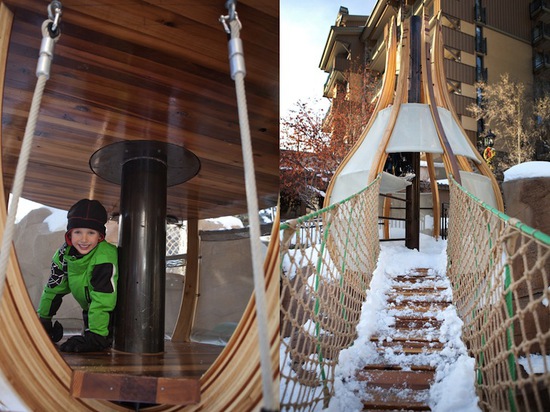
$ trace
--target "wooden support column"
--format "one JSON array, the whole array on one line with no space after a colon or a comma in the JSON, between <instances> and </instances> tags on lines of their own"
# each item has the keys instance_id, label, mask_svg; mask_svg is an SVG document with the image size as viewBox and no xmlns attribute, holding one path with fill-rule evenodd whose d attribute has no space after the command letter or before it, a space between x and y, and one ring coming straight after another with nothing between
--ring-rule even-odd
<instances>
[{"instance_id":1,"label":"wooden support column","mask_svg":"<svg viewBox=\"0 0 550 412\"><path fill-rule=\"evenodd\" d=\"M172 337L172 342L189 342L197 305L199 294L199 289L200 281L199 276L200 258L199 254L200 246L200 241L198 233L198 219L189 219L187 227L188 238L187 247L187 259L185 274L184 290L180 310L174 331Z\"/></svg>"}]
</instances>

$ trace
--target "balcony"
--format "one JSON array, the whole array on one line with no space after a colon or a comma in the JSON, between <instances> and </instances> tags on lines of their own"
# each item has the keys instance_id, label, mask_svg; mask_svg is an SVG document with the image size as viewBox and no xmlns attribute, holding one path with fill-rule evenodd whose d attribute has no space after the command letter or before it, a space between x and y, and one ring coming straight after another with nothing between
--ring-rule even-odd
<instances>
[{"instance_id":1,"label":"balcony","mask_svg":"<svg viewBox=\"0 0 550 412\"><path fill-rule=\"evenodd\" d=\"M485 38L480 38L476 37L475 42L475 51L478 53L483 54L487 54L487 39Z\"/></svg>"},{"instance_id":2,"label":"balcony","mask_svg":"<svg viewBox=\"0 0 550 412\"><path fill-rule=\"evenodd\" d=\"M532 45L535 46L547 48L550 48L550 24L543 23L542 21L539 21L536 26L532 30Z\"/></svg>"},{"instance_id":3,"label":"balcony","mask_svg":"<svg viewBox=\"0 0 550 412\"><path fill-rule=\"evenodd\" d=\"M474 7L474 21L478 23L486 23L486 8L480 6L476 4Z\"/></svg>"},{"instance_id":4,"label":"balcony","mask_svg":"<svg viewBox=\"0 0 550 412\"><path fill-rule=\"evenodd\" d=\"M487 82L488 77L488 73L487 68L477 67L476 70L476 82Z\"/></svg>"},{"instance_id":5,"label":"balcony","mask_svg":"<svg viewBox=\"0 0 550 412\"><path fill-rule=\"evenodd\" d=\"M544 53L536 53L533 58L533 69L534 73L538 73L549 68L550 68L550 54Z\"/></svg>"},{"instance_id":6,"label":"balcony","mask_svg":"<svg viewBox=\"0 0 550 412\"><path fill-rule=\"evenodd\" d=\"M546 23L550 23L550 0L533 0L530 4L530 13L531 19L537 19Z\"/></svg>"}]
</instances>

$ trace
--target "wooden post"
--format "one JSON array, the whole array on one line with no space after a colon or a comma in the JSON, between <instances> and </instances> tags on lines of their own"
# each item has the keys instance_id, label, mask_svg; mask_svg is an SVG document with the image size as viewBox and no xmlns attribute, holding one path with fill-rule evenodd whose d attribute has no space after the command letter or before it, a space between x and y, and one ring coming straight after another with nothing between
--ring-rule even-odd
<instances>
[{"instance_id":1,"label":"wooden post","mask_svg":"<svg viewBox=\"0 0 550 412\"><path fill-rule=\"evenodd\" d=\"M187 260L183 295L180 310L174 331L172 337L172 342L189 342L199 296L199 249L200 241L198 233L198 219L189 219L187 228L188 234Z\"/></svg>"}]
</instances>

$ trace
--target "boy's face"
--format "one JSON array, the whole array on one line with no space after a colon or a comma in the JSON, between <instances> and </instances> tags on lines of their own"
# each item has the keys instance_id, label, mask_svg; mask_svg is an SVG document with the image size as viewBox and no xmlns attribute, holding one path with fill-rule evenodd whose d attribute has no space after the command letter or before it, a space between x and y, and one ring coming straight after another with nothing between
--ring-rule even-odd
<instances>
[{"instance_id":1,"label":"boy's face","mask_svg":"<svg viewBox=\"0 0 550 412\"><path fill-rule=\"evenodd\" d=\"M87 228L76 228L71 231L69 235L71 240L72 245L76 248L79 253L85 255L95 248L101 239L101 236L99 232L95 230Z\"/></svg>"}]
</instances>

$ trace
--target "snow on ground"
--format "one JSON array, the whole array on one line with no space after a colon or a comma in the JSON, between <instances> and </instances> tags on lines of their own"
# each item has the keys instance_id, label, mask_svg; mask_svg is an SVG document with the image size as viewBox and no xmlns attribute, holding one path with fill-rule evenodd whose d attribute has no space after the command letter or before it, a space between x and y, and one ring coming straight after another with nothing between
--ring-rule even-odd
<instances>
[{"instance_id":1,"label":"snow on ground","mask_svg":"<svg viewBox=\"0 0 550 412\"><path fill-rule=\"evenodd\" d=\"M343 411L349 412L362 410L363 406L360 399L354 394L354 390L362 391L361 384L354 379L355 371L371 361L377 359L379 355L370 339L376 332L380 338L391 340L392 336L384 336L384 330L388 330L394 318L386 306L387 298L385 294L390 287L391 277L419 267L430 268L436 273L443 275L446 271L446 241L436 241L429 236L421 235L420 251L408 249L402 245L382 243L378 265L373 275L370 291L363 306L361 319L357 328L358 338L351 347L341 352L338 365L335 372L335 394L327 410L332 412ZM478 400L475 390L474 359L468 356L466 348L461 339L462 321L458 318L454 305L436 315L443 322L439 339L444 345L444 349L439 353L412 355L398 355L391 352L386 352L386 358L392 363L404 365L419 364L428 364L436 367L435 382L429 391L429 404L433 411L479 411L477 404ZM448 294L452 294L449 281L445 280L445 284Z\"/></svg>"},{"instance_id":2,"label":"snow on ground","mask_svg":"<svg viewBox=\"0 0 550 412\"><path fill-rule=\"evenodd\" d=\"M509 181L520 179L528 178L543 177L550 177L550 162L544 161L533 161L529 162L526 162L513 166L504 172L504 182Z\"/></svg>"},{"instance_id":3,"label":"snow on ground","mask_svg":"<svg viewBox=\"0 0 550 412\"><path fill-rule=\"evenodd\" d=\"M547 374L550 370L550 355L545 356L538 354L531 354L528 358L523 356L518 358L518 362L524 369L529 375L534 374Z\"/></svg>"}]
</instances>

